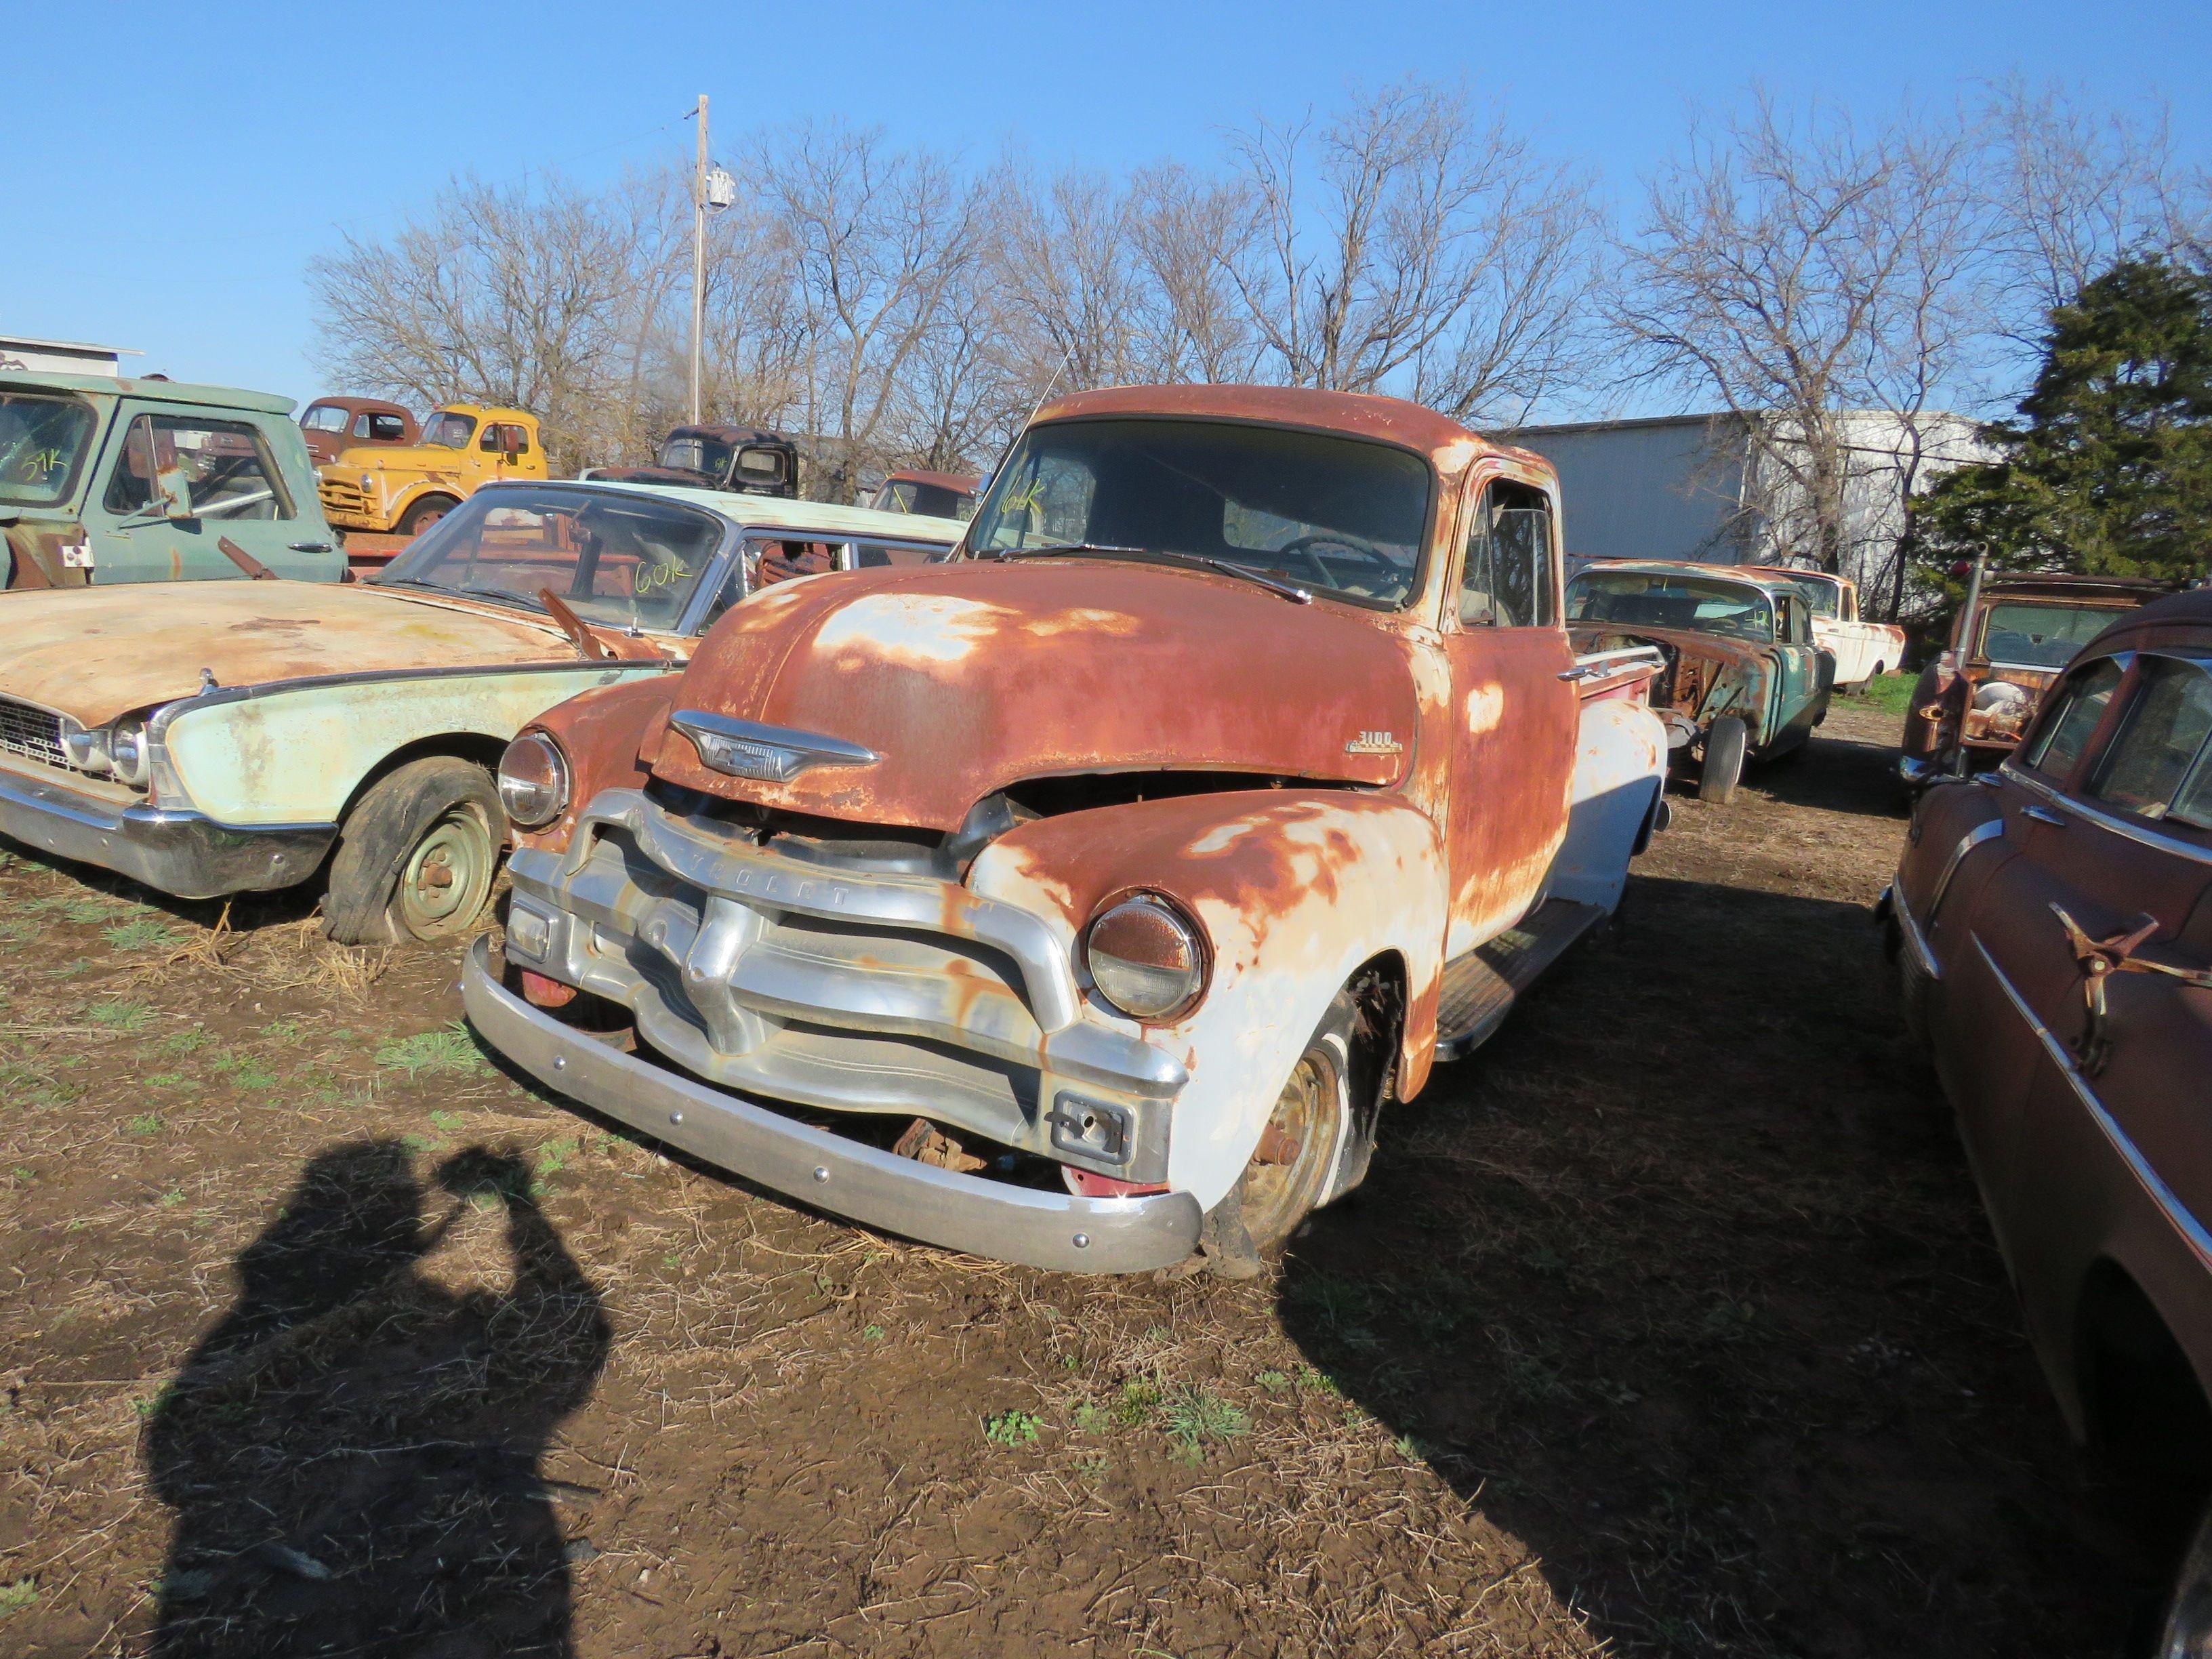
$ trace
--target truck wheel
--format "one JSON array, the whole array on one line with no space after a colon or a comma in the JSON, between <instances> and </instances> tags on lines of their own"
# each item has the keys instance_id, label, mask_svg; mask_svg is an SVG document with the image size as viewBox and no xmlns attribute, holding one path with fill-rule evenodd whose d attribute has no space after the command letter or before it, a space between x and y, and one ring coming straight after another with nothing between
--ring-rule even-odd
<instances>
[{"instance_id":1,"label":"truck wheel","mask_svg":"<svg viewBox=\"0 0 2212 1659\"><path fill-rule=\"evenodd\" d=\"M1733 800L1742 772L1747 744L1747 728L1741 718L1728 714L1717 720L1706 733L1698 789L1700 800L1723 805Z\"/></svg>"},{"instance_id":2,"label":"truck wheel","mask_svg":"<svg viewBox=\"0 0 2212 1659\"><path fill-rule=\"evenodd\" d=\"M1207 1218L1202 1238L1209 1267L1224 1277L1247 1278L1260 1272L1259 1252L1281 1245L1327 1194L1350 1118L1351 1053L1358 1007L1347 987L1334 997L1279 1095L1249 1161L1234 1188Z\"/></svg>"},{"instance_id":3,"label":"truck wheel","mask_svg":"<svg viewBox=\"0 0 2212 1659\"><path fill-rule=\"evenodd\" d=\"M403 516L398 526L399 533L410 537L417 535L456 507L459 504L454 498L442 495L426 495L412 504Z\"/></svg>"},{"instance_id":4,"label":"truck wheel","mask_svg":"<svg viewBox=\"0 0 2212 1659\"><path fill-rule=\"evenodd\" d=\"M325 929L332 939L349 944L433 940L465 933L475 924L489 897L507 827L492 780L482 766L456 757L432 757L401 766L369 789L344 820L329 879Z\"/></svg>"}]
</instances>

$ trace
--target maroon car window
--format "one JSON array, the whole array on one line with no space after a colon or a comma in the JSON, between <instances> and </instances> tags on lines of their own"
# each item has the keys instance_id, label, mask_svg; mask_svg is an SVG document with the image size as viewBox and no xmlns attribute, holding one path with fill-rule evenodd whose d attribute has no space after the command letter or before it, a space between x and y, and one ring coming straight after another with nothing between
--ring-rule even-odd
<instances>
[{"instance_id":1,"label":"maroon car window","mask_svg":"<svg viewBox=\"0 0 2212 1659\"><path fill-rule=\"evenodd\" d=\"M398 442L404 440L404 423L398 416L383 413L372 413L366 417L368 422L368 436L373 441L381 442Z\"/></svg>"},{"instance_id":2,"label":"maroon car window","mask_svg":"<svg viewBox=\"0 0 2212 1659\"><path fill-rule=\"evenodd\" d=\"M2142 658L2140 684L2124 714L2121 729L2099 763L2087 793L2094 799L2140 816L2155 818L2166 816L2212 735L2212 677L2197 663L2171 658Z\"/></svg>"},{"instance_id":3,"label":"maroon car window","mask_svg":"<svg viewBox=\"0 0 2212 1659\"><path fill-rule=\"evenodd\" d=\"M2123 674L2118 663L2103 658L2072 677L2027 759L2028 765L2061 778L2070 775L2097 726Z\"/></svg>"}]
</instances>

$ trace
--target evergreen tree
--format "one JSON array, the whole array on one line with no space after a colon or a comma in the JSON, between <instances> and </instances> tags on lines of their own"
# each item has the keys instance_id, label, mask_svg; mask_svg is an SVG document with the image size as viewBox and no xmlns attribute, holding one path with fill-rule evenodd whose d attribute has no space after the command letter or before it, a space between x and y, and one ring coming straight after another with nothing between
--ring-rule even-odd
<instances>
[{"instance_id":1,"label":"evergreen tree","mask_svg":"<svg viewBox=\"0 0 2212 1659\"><path fill-rule=\"evenodd\" d=\"M2087 284L2072 303L2052 312L2044 363L2015 422L1984 429L2002 452L1996 460L1954 471L1927 492L1916 519L1917 556L1933 566L1986 551L1993 568L2176 577L2204 574L2212 558L2212 280L2155 259L2126 260Z\"/></svg>"}]
</instances>

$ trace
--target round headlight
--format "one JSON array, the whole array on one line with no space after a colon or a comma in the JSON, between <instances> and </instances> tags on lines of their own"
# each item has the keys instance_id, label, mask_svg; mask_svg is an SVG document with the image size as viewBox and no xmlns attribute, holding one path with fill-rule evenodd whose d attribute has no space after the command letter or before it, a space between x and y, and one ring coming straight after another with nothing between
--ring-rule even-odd
<instances>
[{"instance_id":1,"label":"round headlight","mask_svg":"<svg viewBox=\"0 0 2212 1659\"><path fill-rule=\"evenodd\" d=\"M553 821L565 810L569 801L570 774L565 757L555 740L541 732L522 733L508 745L502 757L498 773L498 793L509 820L525 828L538 828Z\"/></svg>"},{"instance_id":2,"label":"round headlight","mask_svg":"<svg viewBox=\"0 0 2212 1659\"><path fill-rule=\"evenodd\" d=\"M374 479L371 474L365 472L361 475L359 486L363 494L374 493Z\"/></svg>"},{"instance_id":3,"label":"round headlight","mask_svg":"<svg viewBox=\"0 0 2212 1659\"><path fill-rule=\"evenodd\" d=\"M2021 687L2010 682L1990 681L1978 689L1973 698L1973 708L1985 712L2026 704L2030 701L2027 692Z\"/></svg>"},{"instance_id":4,"label":"round headlight","mask_svg":"<svg viewBox=\"0 0 2212 1659\"><path fill-rule=\"evenodd\" d=\"M1138 1019L1161 1022L1185 1012L1199 1000L1206 987L1207 963L1205 939L1197 925L1162 896L1140 893L1118 900L1098 914L1090 924L1084 939L1085 960L1096 989L1111 1006Z\"/></svg>"},{"instance_id":5,"label":"round headlight","mask_svg":"<svg viewBox=\"0 0 2212 1659\"><path fill-rule=\"evenodd\" d=\"M115 776L127 784L142 787L149 781L149 770L143 720L131 720L119 722L112 728L108 742L108 756Z\"/></svg>"}]
</instances>

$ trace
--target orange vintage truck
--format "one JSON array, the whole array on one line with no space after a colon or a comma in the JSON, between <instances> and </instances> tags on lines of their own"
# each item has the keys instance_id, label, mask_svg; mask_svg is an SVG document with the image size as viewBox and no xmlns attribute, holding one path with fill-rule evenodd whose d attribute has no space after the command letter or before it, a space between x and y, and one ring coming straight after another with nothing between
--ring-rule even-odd
<instances>
[{"instance_id":1,"label":"orange vintage truck","mask_svg":"<svg viewBox=\"0 0 2212 1659\"><path fill-rule=\"evenodd\" d=\"M319 492L325 516L341 532L415 536L458 506L484 483L513 478L544 478L549 476L536 416L518 409L457 403L445 404L428 416L416 443L349 447L317 469Z\"/></svg>"},{"instance_id":2,"label":"orange vintage truck","mask_svg":"<svg viewBox=\"0 0 2212 1659\"><path fill-rule=\"evenodd\" d=\"M683 674L579 696L531 722L501 762L501 797L519 835L501 967L480 940L464 972L466 1009L484 1039L540 1081L709 1162L867 1224L988 1255L1090 1273L1163 1267L1200 1251L1219 1272L1246 1274L1310 1212L1363 1180L1382 1109L1487 1036L1538 974L1614 908L1631 860L1662 817L1667 740L1644 696L1656 652L1577 656L1562 620L1556 478L1547 463L1409 403L1350 393L1221 386L1121 388L1065 398L1033 418L947 562L833 574L783 584L725 617ZM635 1053L591 1034L631 1025Z\"/></svg>"}]
</instances>

